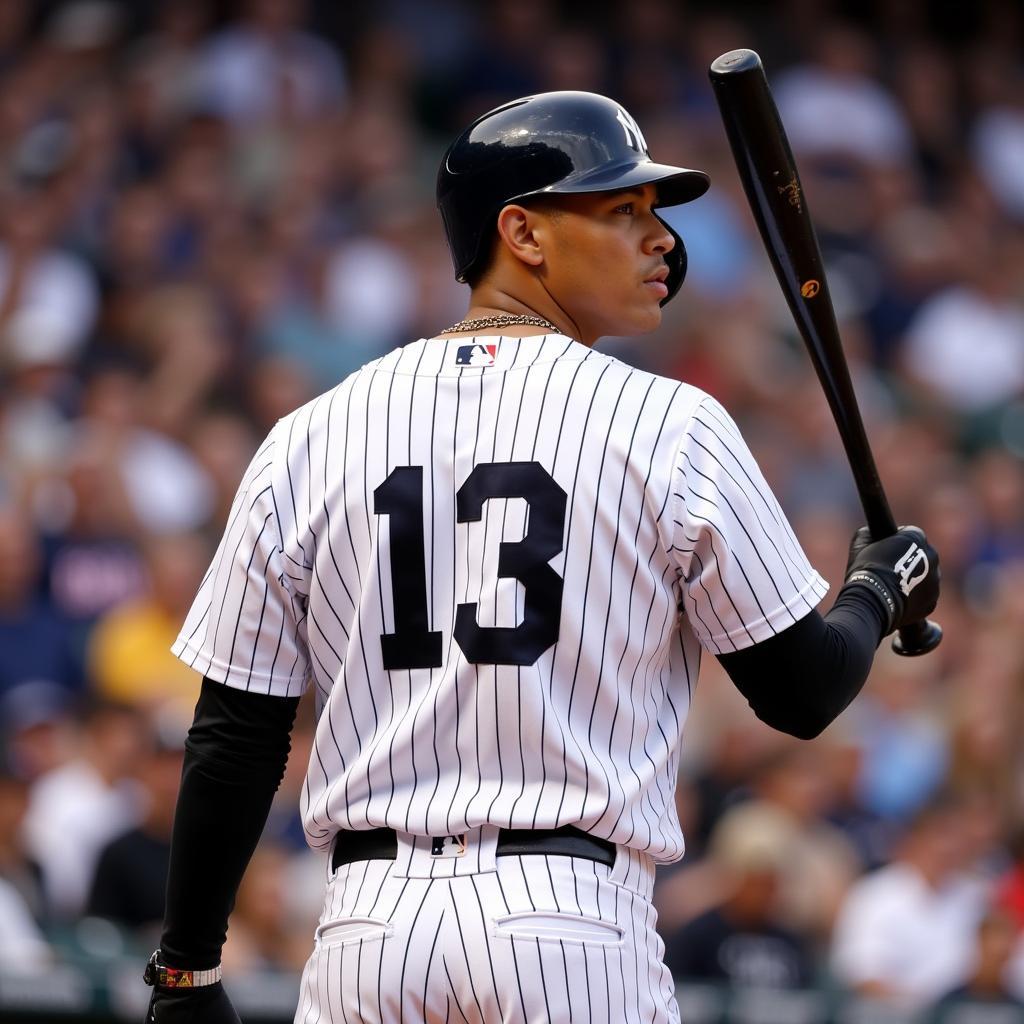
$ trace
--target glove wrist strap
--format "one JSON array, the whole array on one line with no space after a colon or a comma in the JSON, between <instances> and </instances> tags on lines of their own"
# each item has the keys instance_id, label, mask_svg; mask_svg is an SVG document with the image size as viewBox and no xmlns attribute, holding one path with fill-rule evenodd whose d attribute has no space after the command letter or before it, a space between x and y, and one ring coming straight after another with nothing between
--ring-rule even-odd
<instances>
[{"instance_id":1,"label":"glove wrist strap","mask_svg":"<svg viewBox=\"0 0 1024 1024\"><path fill-rule=\"evenodd\" d=\"M147 985L165 989L183 990L209 986L219 982L222 976L222 969L220 965L214 968L205 970L193 970L173 968L162 962L159 949L152 954L146 966L144 980Z\"/></svg>"},{"instance_id":2,"label":"glove wrist strap","mask_svg":"<svg viewBox=\"0 0 1024 1024\"><path fill-rule=\"evenodd\" d=\"M859 584L868 587L882 603L888 619L890 629L895 620L897 613L896 602L891 591L876 574L867 570L857 570L846 577L845 584Z\"/></svg>"}]
</instances>

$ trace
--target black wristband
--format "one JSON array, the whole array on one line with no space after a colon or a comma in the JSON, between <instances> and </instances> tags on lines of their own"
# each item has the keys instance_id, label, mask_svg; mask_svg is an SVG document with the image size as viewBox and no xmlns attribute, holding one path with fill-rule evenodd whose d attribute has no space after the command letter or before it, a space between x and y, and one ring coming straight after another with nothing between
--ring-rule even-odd
<instances>
[{"instance_id":1,"label":"black wristband","mask_svg":"<svg viewBox=\"0 0 1024 1024\"><path fill-rule=\"evenodd\" d=\"M147 985L166 990L191 990L211 986L221 981L222 972L219 964L214 968L206 970L195 970L172 967L165 962L161 948L153 952L144 970L143 979Z\"/></svg>"},{"instance_id":2,"label":"black wristband","mask_svg":"<svg viewBox=\"0 0 1024 1024\"><path fill-rule=\"evenodd\" d=\"M884 636L892 631L893 625L898 611L896 601L891 591L877 574L867 570L857 570L846 579L846 585L858 585L866 588L877 600L885 618Z\"/></svg>"}]
</instances>

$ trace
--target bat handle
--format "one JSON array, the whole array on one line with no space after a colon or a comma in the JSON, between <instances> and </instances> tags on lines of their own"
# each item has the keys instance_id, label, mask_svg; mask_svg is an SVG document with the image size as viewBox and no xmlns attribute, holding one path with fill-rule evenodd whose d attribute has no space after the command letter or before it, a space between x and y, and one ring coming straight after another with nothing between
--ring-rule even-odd
<instances>
[{"instance_id":1,"label":"bat handle","mask_svg":"<svg viewBox=\"0 0 1024 1024\"><path fill-rule=\"evenodd\" d=\"M903 626L892 640L892 648L894 652L902 656L911 657L925 654L937 647L942 638L943 632L941 626L933 621L926 619Z\"/></svg>"}]
</instances>

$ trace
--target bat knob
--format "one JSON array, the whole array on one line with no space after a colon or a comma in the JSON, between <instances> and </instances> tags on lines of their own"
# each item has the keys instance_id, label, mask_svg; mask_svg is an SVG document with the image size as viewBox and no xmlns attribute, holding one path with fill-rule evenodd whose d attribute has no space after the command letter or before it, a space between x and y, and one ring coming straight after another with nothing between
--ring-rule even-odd
<instances>
[{"instance_id":1,"label":"bat knob","mask_svg":"<svg viewBox=\"0 0 1024 1024\"><path fill-rule=\"evenodd\" d=\"M723 76L739 74L761 68L761 61L759 56L755 51L748 49L736 49L723 54L716 58L710 65L709 73L714 78Z\"/></svg>"},{"instance_id":2,"label":"bat knob","mask_svg":"<svg viewBox=\"0 0 1024 1024\"><path fill-rule=\"evenodd\" d=\"M930 620L923 620L901 628L892 641L892 648L898 655L910 657L926 654L935 648L941 641L943 633L941 626Z\"/></svg>"}]
</instances>

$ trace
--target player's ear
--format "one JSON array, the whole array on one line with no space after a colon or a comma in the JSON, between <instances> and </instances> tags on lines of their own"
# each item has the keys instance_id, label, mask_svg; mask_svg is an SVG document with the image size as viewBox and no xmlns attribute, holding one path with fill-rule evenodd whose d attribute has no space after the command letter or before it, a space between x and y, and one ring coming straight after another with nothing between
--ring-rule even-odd
<instances>
[{"instance_id":1,"label":"player's ear","mask_svg":"<svg viewBox=\"0 0 1024 1024\"><path fill-rule=\"evenodd\" d=\"M536 211L512 203L502 208L497 217L497 230L503 246L518 260L532 267L539 267L544 263L543 238L542 216Z\"/></svg>"}]
</instances>

